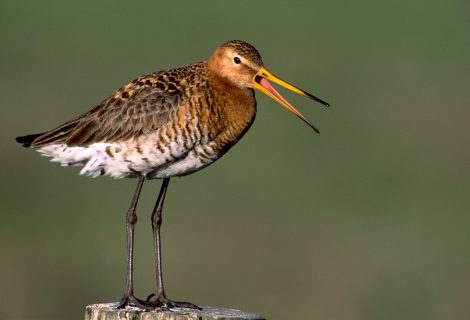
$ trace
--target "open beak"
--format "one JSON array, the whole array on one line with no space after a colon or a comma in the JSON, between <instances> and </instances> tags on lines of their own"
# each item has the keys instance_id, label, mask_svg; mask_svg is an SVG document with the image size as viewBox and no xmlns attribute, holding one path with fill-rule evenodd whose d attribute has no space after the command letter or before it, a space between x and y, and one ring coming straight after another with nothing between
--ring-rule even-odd
<instances>
[{"instance_id":1,"label":"open beak","mask_svg":"<svg viewBox=\"0 0 470 320\"><path fill-rule=\"evenodd\" d=\"M309 121L271 86L267 80L270 80L298 94L305 96L326 106L330 106L328 103L284 81L275 76L263 67L262 66L255 76L253 82L253 87L258 90L270 97L279 103L300 118L314 130L319 134L319 129Z\"/></svg>"}]
</instances>

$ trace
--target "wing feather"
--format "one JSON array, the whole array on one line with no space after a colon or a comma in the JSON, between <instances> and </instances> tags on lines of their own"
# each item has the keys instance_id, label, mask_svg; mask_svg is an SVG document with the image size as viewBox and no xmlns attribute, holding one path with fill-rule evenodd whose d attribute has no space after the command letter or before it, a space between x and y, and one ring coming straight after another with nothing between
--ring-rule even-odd
<instances>
[{"instance_id":1,"label":"wing feather","mask_svg":"<svg viewBox=\"0 0 470 320\"><path fill-rule=\"evenodd\" d=\"M55 143L64 143L70 146L85 146L97 142L113 142L130 139L135 136L146 134L158 129L168 121L172 111L189 101L182 86L180 81L176 82L172 72L177 72L181 80L182 70L175 69L156 73L141 77L126 85L88 112L50 131L40 135L32 141L31 146L38 147ZM187 67L183 70L189 73L192 69Z\"/></svg>"}]
</instances>

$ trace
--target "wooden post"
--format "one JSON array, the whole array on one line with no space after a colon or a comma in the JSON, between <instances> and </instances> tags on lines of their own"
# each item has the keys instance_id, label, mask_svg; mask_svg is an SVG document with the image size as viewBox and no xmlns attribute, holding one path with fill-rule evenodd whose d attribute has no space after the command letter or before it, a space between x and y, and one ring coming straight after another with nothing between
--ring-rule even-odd
<instances>
[{"instance_id":1,"label":"wooden post","mask_svg":"<svg viewBox=\"0 0 470 320\"><path fill-rule=\"evenodd\" d=\"M215 307L203 307L203 310L197 310L182 308L172 308L171 310L161 311L157 310L153 311L148 311L132 307L127 307L124 309L116 309L117 303L103 303L86 306L86 311L85 320L216 320L265 320L265 318L259 315L238 310Z\"/></svg>"}]
</instances>

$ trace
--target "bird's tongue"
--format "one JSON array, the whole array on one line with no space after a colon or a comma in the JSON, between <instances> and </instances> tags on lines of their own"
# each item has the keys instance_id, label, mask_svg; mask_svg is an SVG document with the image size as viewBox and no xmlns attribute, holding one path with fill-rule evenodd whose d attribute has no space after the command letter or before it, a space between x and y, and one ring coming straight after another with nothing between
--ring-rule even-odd
<instances>
[{"instance_id":1,"label":"bird's tongue","mask_svg":"<svg viewBox=\"0 0 470 320\"><path fill-rule=\"evenodd\" d=\"M280 100L284 102L285 104L290 105L290 103L275 90L265 78L260 77L260 79L259 84Z\"/></svg>"}]
</instances>

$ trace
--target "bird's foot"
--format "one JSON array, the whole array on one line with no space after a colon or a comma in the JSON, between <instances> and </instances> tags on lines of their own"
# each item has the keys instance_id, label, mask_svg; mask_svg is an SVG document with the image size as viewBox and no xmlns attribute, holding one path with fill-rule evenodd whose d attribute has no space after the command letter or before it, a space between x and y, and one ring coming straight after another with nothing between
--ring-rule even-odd
<instances>
[{"instance_id":1,"label":"bird's foot","mask_svg":"<svg viewBox=\"0 0 470 320\"><path fill-rule=\"evenodd\" d=\"M138 308L146 310L152 310L157 309L162 306L155 303L144 301L135 297L133 294L125 294L119 303L117 307L118 309L122 309L128 306L138 307Z\"/></svg>"},{"instance_id":2,"label":"bird's foot","mask_svg":"<svg viewBox=\"0 0 470 320\"><path fill-rule=\"evenodd\" d=\"M200 307L194 304L189 302L179 301L174 301L167 298L164 294L160 294L158 295L154 293L150 294L152 295L149 295L145 303L154 304L163 309L178 308L187 308L199 310L203 310Z\"/></svg>"}]
</instances>

